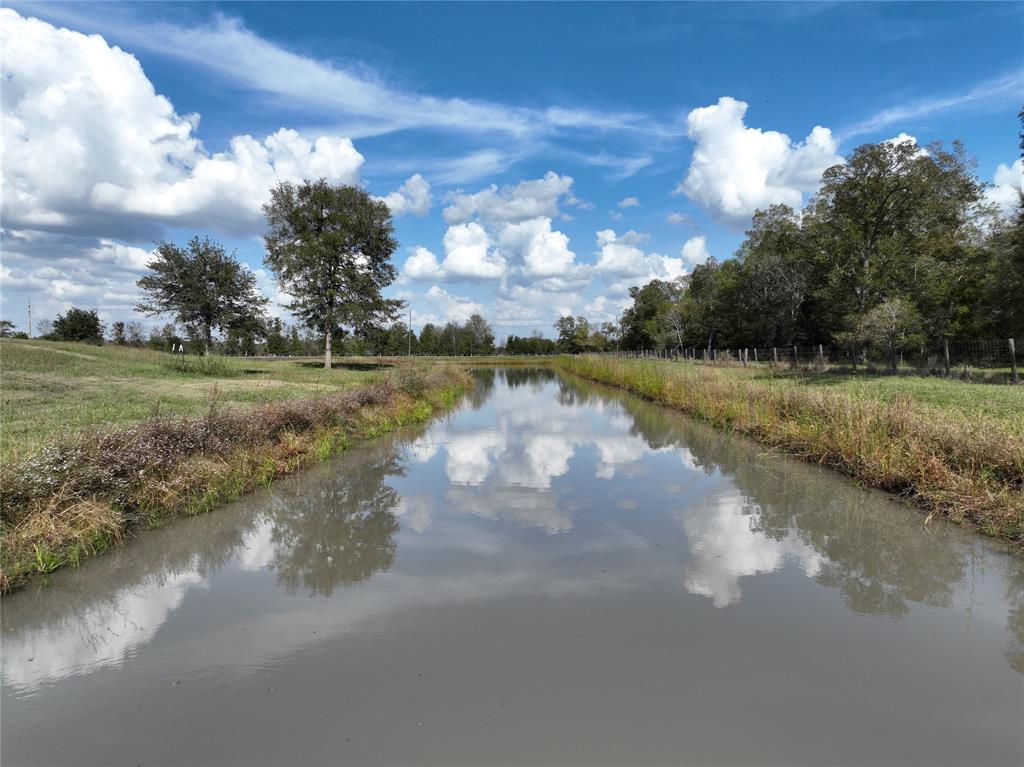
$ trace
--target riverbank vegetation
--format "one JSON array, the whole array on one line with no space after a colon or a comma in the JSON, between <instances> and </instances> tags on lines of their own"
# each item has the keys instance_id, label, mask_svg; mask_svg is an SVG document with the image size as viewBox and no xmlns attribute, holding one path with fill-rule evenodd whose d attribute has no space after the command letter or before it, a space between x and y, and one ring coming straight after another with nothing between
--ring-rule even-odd
<instances>
[{"instance_id":1,"label":"riverbank vegetation","mask_svg":"<svg viewBox=\"0 0 1024 767\"><path fill-rule=\"evenodd\" d=\"M933 380L918 390L917 379L893 379L887 388L849 378L844 380L774 375L769 371L587 355L557 358L558 367L593 381L609 384L682 411L731 432L747 435L766 445L843 472L867 486L891 492L926 511L975 525L985 534L1024 544L1024 425L1017 387L1002 387Z\"/></svg>"},{"instance_id":2,"label":"riverbank vegetation","mask_svg":"<svg viewBox=\"0 0 1024 767\"><path fill-rule=\"evenodd\" d=\"M286 386L293 396L276 391L274 397L259 404L223 400L207 382L205 400L177 399L174 403L186 406L174 414L172 407L130 424L122 411L117 423L53 433L45 446L14 462L5 461L0 482L0 592L18 586L34 573L45 573L99 553L134 530L157 525L172 515L201 513L294 470L311 460L325 458L343 449L354 439L376 435L410 422L426 419L454 401L471 384L468 375L456 365L427 367L408 365L381 372L366 372L359 381L348 372L320 371L327 376L339 375L340 381L309 381L305 374L290 370L297 380ZM163 377L150 368L153 380L174 380L173 369L165 368ZM157 360L146 360L142 366L160 367ZM187 415L197 406L203 407L200 415ZM5 420L13 409L4 407Z\"/></svg>"}]
</instances>

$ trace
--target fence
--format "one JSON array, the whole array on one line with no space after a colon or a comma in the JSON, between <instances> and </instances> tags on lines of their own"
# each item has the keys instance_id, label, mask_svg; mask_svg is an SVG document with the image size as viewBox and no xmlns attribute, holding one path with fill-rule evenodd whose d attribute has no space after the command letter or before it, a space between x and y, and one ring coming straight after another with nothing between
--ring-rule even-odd
<instances>
[{"instance_id":1,"label":"fence","mask_svg":"<svg viewBox=\"0 0 1024 767\"><path fill-rule=\"evenodd\" d=\"M745 348L706 348L684 347L626 351L610 351L601 354L617 357L686 360L702 364L752 366L822 372L830 370L850 371L859 370L875 373L934 375L991 381L1019 382L1018 361L1014 338L1006 339L938 339L911 350L899 351L893 354L883 349L868 349L827 345Z\"/></svg>"}]
</instances>

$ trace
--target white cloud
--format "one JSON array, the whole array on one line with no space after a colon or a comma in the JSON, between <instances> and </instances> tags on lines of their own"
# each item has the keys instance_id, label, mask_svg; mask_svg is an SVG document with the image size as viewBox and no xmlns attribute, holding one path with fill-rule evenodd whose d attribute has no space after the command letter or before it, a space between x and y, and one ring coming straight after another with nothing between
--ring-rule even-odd
<instances>
[{"instance_id":1,"label":"white cloud","mask_svg":"<svg viewBox=\"0 0 1024 767\"><path fill-rule=\"evenodd\" d=\"M858 123L842 131L839 136L844 141L851 137L879 130L893 124L905 124L913 120L941 112L971 106L978 106L1003 102L1019 104L1019 95L1024 87L1024 71L1018 71L979 83L965 92L951 95L924 98L902 105L885 109Z\"/></svg>"},{"instance_id":2,"label":"white cloud","mask_svg":"<svg viewBox=\"0 0 1024 767\"><path fill-rule=\"evenodd\" d=\"M670 212L665 219L665 223L672 225L685 225L693 223L689 216L679 212Z\"/></svg>"},{"instance_id":3,"label":"white cloud","mask_svg":"<svg viewBox=\"0 0 1024 767\"><path fill-rule=\"evenodd\" d=\"M616 204L621 209L639 206L640 204L638 198L632 196L623 199Z\"/></svg>"},{"instance_id":4,"label":"white cloud","mask_svg":"<svg viewBox=\"0 0 1024 767\"><path fill-rule=\"evenodd\" d=\"M691 238L684 243L681 250L682 259L687 266L691 269L695 266L705 263L710 256L706 246L706 237L702 235Z\"/></svg>"},{"instance_id":5,"label":"white cloud","mask_svg":"<svg viewBox=\"0 0 1024 767\"><path fill-rule=\"evenodd\" d=\"M597 232L598 257L594 268L597 273L628 279L629 284L642 284L653 279L671 280L685 273L683 258L673 258L655 253L647 253L637 246L646 239L646 235L630 230L620 236L611 228Z\"/></svg>"},{"instance_id":6,"label":"white cloud","mask_svg":"<svg viewBox=\"0 0 1024 767\"><path fill-rule=\"evenodd\" d=\"M688 135L696 143L688 173L675 191L686 195L729 223L742 224L757 210L780 202L799 209L804 193L815 190L825 169L844 160L836 154L838 144L828 129L817 125L803 142L795 143L783 133L748 127L743 123L748 104L729 97L721 97L716 105L694 109L687 117Z\"/></svg>"},{"instance_id":7,"label":"white cloud","mask_svg":"<svg viewBox=\"0 0 1024 767\"><path fill-rule=\"evenodd\" d=\"M444 236L444 244L446 256L442 269L448 278L477 279L497 279L503 275L505 268L504 260L490 248L491 243L488 234L481 225L475 222L457 224L449 227Z\"/></svg>"},{"instance_id":8,"label":"white cloud","mask_svg":"<svg viewBox=\"0 0 1024 767\"><path fill-rule=\"evenodd\" d=\"M451 196L449 205L443 213L446 222L450 224L466 222L476 218L489 223L512 222L544 216L553 218L559 214L558 206L560 199L569 194L573 183L573 178L548 171L542 179L526 180L500 189L494 184L474 194L455 193Z\"/></svg>"},{"instance_id":9,"label":"white cloud","mask_svg":"<svg viewBox=\"0 0 1024 767\"><path fill-rule=\"evenodd\" d=\"M994 174L993 185L986 192L986 199L991 203L995 203L1004 214L1011 214L1019 204L1021 191L1024 191L1024 160L1018 158L1011 165L999 164Z\"/></svg>"},{"instance_id":10,"label":"white cloud","mask_svg":"<svg viewBox=\"0 0 1024 767\"><path fill-rule=\"evenodd\" d=\"M324 135L309 141L292 130L282 129L260 141L246 134L232 138L227 151L210 154L196 137L199 115L179 115L167 98L158 94L133 56L107 44L101 37L84 35L0 8L0 44L4 48L3 151L3 211L6 227L107 235L129 229L151 232L161 224L205 226L233 233L253 233L260 228L262 204L276 181L321 177L338 183L356 183L363 160L348 138Z\"/></svg>"},{"instance_id":11,"label":"white cloud","mask_svg":"<svg viewBox=\"0 0 1024 767\"><path fill-rule=\"evenodd\" d=\"M498 239L502 246L522 259L524 274L529 277L555 277L569 275L574 269L575 254L570 250L568 237L561 232L551 230L552 220L547 217L539 217L515 223L504 224L499 227Z\"/></svg>"},{"instance_id":12,"label":"white cloud","mask_svg":"<svg viewBox=\"0 0 1024 767\"><path fill-rule=\"evenodd\" d=\"M400 188L382 198L395 217L411 213L418 217L426 216L430 209L432 201L430 184L418 172L405 181Z\"/></svg>"},{"instance_id":13,"label":"white cloud","mask_svg":"<svg viewBox=\"0 0 1024 767\"><path fill-rule=\"evenodd\" d=\"M480 304L467 297L452 295L435 284L427 291L424 298L429 309L428 313L418 312L419 321L441 323L452 321L461 323L467 321L472 314L480 314L484 313L484 307Z\"/></svg>"}]
</instances>

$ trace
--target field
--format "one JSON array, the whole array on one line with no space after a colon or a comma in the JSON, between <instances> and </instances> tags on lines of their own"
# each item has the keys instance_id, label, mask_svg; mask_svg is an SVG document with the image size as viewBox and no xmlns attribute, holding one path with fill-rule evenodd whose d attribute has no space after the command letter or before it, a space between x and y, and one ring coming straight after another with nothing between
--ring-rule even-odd
<instances>
[{"instance_id":1,"label":"field","mask_svg":"<svg viewBox=\"0 0 1024 767\"><path fill-rule=\"evenodd\" d=\"M225 405L249 407L264 403L352 388L370 380L377 366L373 361L354 362L340 359L331 371L325 371L316 359L268 361L240 358L218 357L207 360L195 357L183 358L160 352L126 347L5 339L0 342L0 392L2 412L0 439L0 459L6 462L28 456L53 437L66 430L75 431L102 423L128 423L156 415L197 415L205 411L212 396Z\"/></svg>"}]
</instances>

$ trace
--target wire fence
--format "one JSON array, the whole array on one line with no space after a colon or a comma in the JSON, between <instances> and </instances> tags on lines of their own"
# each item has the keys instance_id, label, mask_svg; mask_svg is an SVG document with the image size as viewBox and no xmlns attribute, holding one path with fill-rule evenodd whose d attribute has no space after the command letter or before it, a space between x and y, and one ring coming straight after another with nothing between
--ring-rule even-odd
<instances>
[{"instance_id":1,"label":"wire fence","mask_svg":"<svg viewBox=\"0 0 1024 767\"><path fill-rule=\"evenodd\" d=\"M788 369L806 372L857 371L879 374L905 374L930 375L996 382L1019 382L1018 364L1024 363L1015 347L1015 339L936 339L911 349L860 348L831 345L731 348L707 348L685 347L639 350L601 352L600 355L624 358L644 358L694 362L700 364L727 366L757 366L783 370Z\"/></svg>"}]
</instances>

